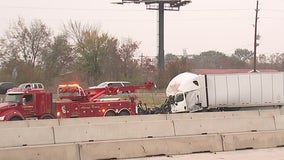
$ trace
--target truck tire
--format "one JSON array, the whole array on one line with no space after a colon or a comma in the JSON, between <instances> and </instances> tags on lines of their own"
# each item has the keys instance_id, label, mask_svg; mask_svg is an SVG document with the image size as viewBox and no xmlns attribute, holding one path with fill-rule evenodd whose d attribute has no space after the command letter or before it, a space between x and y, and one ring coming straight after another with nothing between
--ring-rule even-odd
<instances>
[{"instance_id":1,"label":"truck tire","mask_svg":"<svg viewBox=\"0 0 284 160\"><path fill-rule=\"evenodd\" d=\"M41 119L53 119L55 118L51 115L47 115L49 114L45 115L44 115L39 118Z\"/></svg>"},{"instance_id":2,"label":"truck tire","mask_svg":"<svg viewBox=\"0 0 284 160\"><path fill-rule=\"evenodd\" d=\"M111 111L109 111L104 115L107 116L116 116L115 112Z\"/></svg>"},{"instance_id":3,"label":"truck tire","mask_svg":"<svg viewBox=\"0 0 284 160\"><path fill-rule=\"evenodd\" d=\"M23 120L21 117L17 116L15 116L11 117L8 121L16 121Z\"/></svg>"},{"instance_id":4,"label":"truck tire","mask_svg":"<svg viewBox=\"0 0 284 160\"><path fill-rule=\"evenodd\" d=\"M125 110L122 110L119 114L119 116L125 116L130 115L129 111Z\"/></svg>"}]
</instances>

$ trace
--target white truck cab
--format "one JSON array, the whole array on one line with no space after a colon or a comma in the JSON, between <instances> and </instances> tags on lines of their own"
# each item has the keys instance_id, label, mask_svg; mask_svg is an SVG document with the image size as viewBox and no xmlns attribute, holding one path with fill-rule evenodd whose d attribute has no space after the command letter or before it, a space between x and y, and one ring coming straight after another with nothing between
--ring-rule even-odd
<instances>
[{"instance_id":1,"label":"white truck cab","mask_svg":"<svg viewBox=\"0 0 284 160\"><path fill-rule=\"evenodd\" d=\"M174 98L174 104L171 105L171 109L172 113L183 112L195 112L201 110L202 110L201 104L201 100L200 89L201 89L198 78L199 76L195 74L187 72L180 74L175 77L172 79L167 87L166 92L167 96L173 96Z\"/></svg>"}]
</instances>

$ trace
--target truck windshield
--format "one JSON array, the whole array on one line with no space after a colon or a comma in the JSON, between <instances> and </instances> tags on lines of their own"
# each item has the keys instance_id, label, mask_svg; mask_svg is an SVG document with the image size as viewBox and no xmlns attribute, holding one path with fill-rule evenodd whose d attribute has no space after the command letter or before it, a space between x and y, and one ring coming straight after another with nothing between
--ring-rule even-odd
<instances>
[{"instance_id":1,"label":"truck windshield","mask_svg":"<svg viewBox=\"0 0 284 160\"><path fill-rule=\"evenodd\" d=\"M184 100L184 98L183 93L180 93L176 95L175 98L175 102L179 102Z\"/></svg>"},{"instance_id":2,"label":"truck windshield","mask_svg":"<svg viewBox=\"0 0 284 160\"><path fill-rule=\"evenodd\" d=\"M21 100L22 94L8 94L7 96L6 94L5 101L6 102L20 102Z\"/></svg>"}]
</instances>

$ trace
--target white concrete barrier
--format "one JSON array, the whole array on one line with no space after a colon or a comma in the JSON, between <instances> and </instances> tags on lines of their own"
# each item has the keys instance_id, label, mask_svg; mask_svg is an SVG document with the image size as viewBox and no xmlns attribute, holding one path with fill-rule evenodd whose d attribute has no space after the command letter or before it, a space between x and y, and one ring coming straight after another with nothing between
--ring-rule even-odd
<instances>
[{"instance_id":1,"label":"white concrete barrier","mask_svg":"<svg viewBox=\"0 0 284 160\"><path fill-rule=\"evenodd\" d=\"M11 128L28 127L44 127L51 126L49 127L55 126L59 126L59 120L57 119L46 119L44 120L30 120L14 121L5 121L0 123L0 128Z\"/></svg>"},{"instance_id":2,"label":"white concrete barrier","mask_svg":"<svg viewBox=\"0 0 284 160\"><path fill-rule=\"evenodd\" d=\"M158 114L156 115L138 115L124 116L120 116L102 117L97 117L79 118L74 118L60 119L59 122L61 126L70 125L80 125L89 124L108 123L126 122L141 121L155 121L166 120L166 115L164 114Z\"/></svg>"},{"instance_id":3,"label":"white concrete barrier","mask_svg":"<svg viewBox=\"0 0 284 160\"><path fill-rule=\"evenodd\" d=\"M256 111L242 111L224 112L209 112L191 113L187 113L169 114L167 115L167 119L169 120L186 119L200 119L217 118L226 118L243 117L259 117L259 111L255 110Z\"/></svg>"},{"instance_id":4,"label":"white concrete barrier","mask_svg":"<svg viewBox=\"0 0 284 160\"><path fill-rule=\"evenodd\" d=\"M235 111L217 112L208 112L190 113L171 114L168 114L167 116L167 120L186 119L199 119L218 118L238 118L242 117L246 118L253 117L272 117L278 115L282 114L281 113L280 109L264 109L262 110L255 110L239 111ZM284 111L283 112L284 114Z\"/></svg>"},{"instance_id":5,"label":"white concrete barrier","mask_svg":"<svg viewBox=\"0 0 284 160\"><path fill-rule=\"evenodd\" d=\"M80 150L81 160L106 159L116 159L140 157L150 156L157 155L163 155L182 154L198 152L213 152L222 151L222 141L220 135L213 134L215 135L208 135L188 136L170 137L147 139L126 140L110 141L99 142L89 143L80 143Z\"/></svg>"},{"instance_id":6,"label":"white concrete barrier","mask_svg":"<svg viewBox=\"0 0 284 160\"><path fill-rule=\"evenodd\" d=\"M62 145L53 145L33 146L20 147L4 148L0 148L0 159L3 160L80 160L79 156L78 145L74 144L66 144Z\"/></svg>"},{"instance_id":7,"label":"white concrete barrier","mask_svg":"<svg viewBox=\"0 0 284 160\"><path fill-rule=\"evenodd\" d=\"M174 136L174 130L172 121L142 121L140 122L135 122L113 123L96 124L90 125L82 125L64 126L54 127L55 143L83 142L90 141L106 140L125 139L143 138L152 137L161 137Z\"/></svg>"},{"instance_id":8,"label":"white concrete barrier","mask_svg":"<svg viewBox=\"0 0 284 160\"><path fill-rule=\"evenodd\" d=\"M50 127L22 127L20 128L1 128L0 131L0 147L5 147L24 146L46 144L54 144L54 140L53 129Z\"/></svg>"},{"instance_id":9,"label":"white concrete barrier","mask_svg":"<svg viewBox=\"0 0 284 160\"><path fill-rule=\"evenodd\" d=\"M277 116L273 117L275 118L275 125L277 130L283 130L284 128L284 115L279 115L281 116Z\"/></svg>"},{"instance_id":10,"label":"white concrete barrier","mask_svg":"<svg viewBox=\"0 0 284 160\"><path fill-rule=\"evenodd\" d=\"M224 151L238 150L243 149L249 149L268 148L275 147L284 145L284 131L264 131L262 132L251 132L224 134L222 134L222 136Z\"/></svg>"},{"instance_id":11,"label":"white concrete barrier","mask_svg":"<svg viewBox=\"0 0 284 160\"><path fill-rule=\"evenodd\" d=\"M180 120L173 120L174 124L175 132L177 136L182 135L202 134L217 133L239 132L252 131L257 131L276 130L275 126L274 119L273 117L267 117L263 118L259 117L256 117L252 118L229 118L223 119L225 118L205 119L200 119L190 120L186 119Z\"/></svg>"},{"instance_id":12,"label":"white concrete barrier","mask_svg":"<svg viewBox=\"0 0 284 160\"><path fill-rule=\"evenodd\" d=\"M284 115L284 108L283 106L280 110L280 115Z\"/></svg>"},{"instance_id":13,"label":"white concrete barrier","mask_svg":"<svg viewBox=\"0 0 284 160\"><path fill-rule=\"evenodd\" d=\"M280 115L280 109L276 108L277 109L265 109L259 110L259 115L262 117L271 117Z\"/></svg>"},{"instance_id":14,"label":"white concrete barrier","mask_svg":"<svg viewBox=\"0 0 284 160\"><path fill-rule=\"evenodd\" d=\"M77 118L58 119L44 120L34 120L16 121L0 122L0 128L6 128L29 127L37 127L50 126L80 125L89 124L110 123L123 122L146 121L158 121L167 120L190 119L197 119L220 118L235 118L246 117L244 118L251 117L270 117L279 115L284 114L284 109L268 109L266 110L241 111L227 112L213 112L191 113L169 114L142 115L128 116L103 117L99 117Z\"/></svg>"},{"instance_id":15,"label":"white concrete barrier","mask_svg":"<svg viewBox=\"0 0 284 160\"><path fill-rule=\"evenodd\" d=\"M0 122L0 128L15 128L24 127L28 127L29 126L27 122L25 121L2 121L4 122Z\"/></svg>"},{"instance_id":16,"label":"white concrete barrier","mask_svg":"<svg viewBox=\"0 0 284 160\"><path fill-rule=\"evenodd\" d=\"M50 127L59 126L59 119L43 119L39 120L26 120L26 122L28 125L28 127Z\"/></svg>"}]
</instances>

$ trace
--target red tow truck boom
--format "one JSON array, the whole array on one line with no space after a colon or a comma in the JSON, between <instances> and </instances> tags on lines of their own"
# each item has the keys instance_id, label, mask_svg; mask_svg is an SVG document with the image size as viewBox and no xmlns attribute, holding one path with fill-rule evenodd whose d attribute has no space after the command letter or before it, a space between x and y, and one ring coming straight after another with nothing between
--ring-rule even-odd
<instances>
[{"instance_id":1,"label":"red tow truck boom","mask_svg":"<svg viewBox=\"0 0 284 160\"><path fill-rule=\"evenodd\" d=\"M150 89L156 85L152 82L145 82L144 85L139 85L127 86L115 87L97 88L84 90L87 92L88 98L91 102L102 95L115 95L119 93L120 92L130 92L132 93L139 89Z\"/></svg>"}]
</instances>

